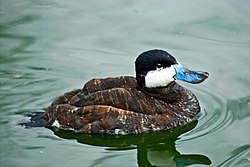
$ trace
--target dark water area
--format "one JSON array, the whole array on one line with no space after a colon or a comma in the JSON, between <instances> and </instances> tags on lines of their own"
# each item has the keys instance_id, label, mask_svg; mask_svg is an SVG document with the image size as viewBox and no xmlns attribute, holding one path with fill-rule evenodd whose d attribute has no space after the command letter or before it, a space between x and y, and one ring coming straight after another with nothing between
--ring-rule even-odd
<instances>
[{"instance_id":1,"label":"dark water area","mask_svg":"<svg viewBox=\"0 0 250 167\"><path fill-rule=\"evenodd\" d=\"M50 0L38 1L0 0L0 166L4 167L87 166L121 166L131 167L140 166L198 166L245 167L250 166L250 67L250 0L235 0L207 1L203 0L155 1L121 1L76 1ZM119 136L95 136L75 134L69 131L57 130L52 131L45 128L25 128L17 124L29 120L25 115L34 112L41 111L51 103L56 97L65 92L77 88L81 88L86 81L93 78L113 76L135 75L134 68L135 57L142 52L154 48L164 49L172 54L184 65L196 70L208 71L210 75L208 80L201 84L194 85L178 82L192 91L199 99L202 109L197 122L165 132L139 135Z\"/></svg>"}]
</instances>

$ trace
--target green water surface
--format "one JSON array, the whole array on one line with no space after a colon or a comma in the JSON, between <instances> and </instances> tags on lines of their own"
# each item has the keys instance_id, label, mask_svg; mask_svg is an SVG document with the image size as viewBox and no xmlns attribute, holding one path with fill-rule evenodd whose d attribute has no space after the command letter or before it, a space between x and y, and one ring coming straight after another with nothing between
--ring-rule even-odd
<instances>
[{"instance_id":1,"label":"green water surface","mask_svg":"<svg viewBox=\"0 0 250 167\"><path fill-rule=\"evenodd\" d=\"M250 166L250 30L250 0L244 0L143 0L111 0L107 1L97 0L86 1L46 0L0 0L0 167L71 167L75 166L92 167L180 166L198 166L245 167ZM81 88L85 82L92 78L112 76L135 75L134 68L134 61L137 55L142 52L154 48L167 50L177 58L179 62L192 69L206 71L210 73L209 79L198 85L194 85L178 82L196 94L202 107L202 111L197 122L166 132L139 135L119 136L94 136L75 134L69 131L57 130L53 131L45 128L32 128L28 129L18 125L18 123L28 121L26 114L42 110L50 104L56 97L65 92L77 88Z\"/></svg>"}]
</instances>

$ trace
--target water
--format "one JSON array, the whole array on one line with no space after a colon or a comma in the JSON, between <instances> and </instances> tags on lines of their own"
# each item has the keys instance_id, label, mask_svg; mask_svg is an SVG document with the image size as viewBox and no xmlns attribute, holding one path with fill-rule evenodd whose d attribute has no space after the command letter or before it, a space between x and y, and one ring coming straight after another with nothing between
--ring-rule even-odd
<instances>
[{"instance_id":1,"label":"water","mask_svg":"<svg viewBox=\"0 0 250 167\"><path fill-rule=\"evenodd\" d=\"M86 166L136 166L140 165L171 166L187 164L198 166L211 162L211 166L237 166L244 167L250 165L250 135L249 131L250 117L250 93L249 89L250 81L249 77L250 47L250 2L246 0L235 1L231 0L211 1L199 0L187 1L183 0L175 1L130 1L110 1L106 2L95 0L89 2L53 0L38 1L0 0L0 133L0 166L5 167ZM82 87L87 80L96 77L118 76L123 75L134 75L134 60L138 54L151 48L160 48L169 51L183 64L193 69L208 71L211 75L207 81L199 85L192 85L179 82L184 86L192 90L197 96L202 106L202 113L199 118L197 125L193 124L168 132L145 135L122 137L93 137L86 135L78 135L62 131L53 131L43 128L26 129L16 125L27 119L24 115L36 111L41 111L50 104L55 97L69 90Z\"/></svg>"}]
</instances>

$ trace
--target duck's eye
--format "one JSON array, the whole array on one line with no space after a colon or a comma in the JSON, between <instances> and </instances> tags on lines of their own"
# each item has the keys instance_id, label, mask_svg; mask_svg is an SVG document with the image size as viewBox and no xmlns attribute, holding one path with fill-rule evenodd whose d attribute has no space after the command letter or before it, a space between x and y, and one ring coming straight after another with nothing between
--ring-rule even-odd
<instances>
[{"instance_id":1,"label":"duck's eye","mask_svg":"<svg viewBox=\"0 0 250 167\"><path fill-rule=\"evenodd\" d=\"M162 64L158 63L157 66L157 68L161 68L162 66Z\"/></svg>"}]
</instances>

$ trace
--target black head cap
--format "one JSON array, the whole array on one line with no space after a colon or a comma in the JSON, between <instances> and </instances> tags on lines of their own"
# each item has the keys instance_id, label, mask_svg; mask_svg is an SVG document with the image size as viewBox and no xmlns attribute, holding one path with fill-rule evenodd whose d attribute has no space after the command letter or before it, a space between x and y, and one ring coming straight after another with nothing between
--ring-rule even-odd
<instances>
[{"instance_id":1,"label":"black head cap","mask_svg":"<svg viewBox=\"0 0 250 167\"><path fill-rule=\"evenodd\" d=\"M138 84L139 87L144 88L145 84L145 75L150 71L155 70L162 67L164 68L169 67L174 64L177 64L177 62L175 58L167 52L163 50L154 49L156 50L151 50L141 53L137 58L135 62L136 77Z\"/></svg>"}]
</instances>

